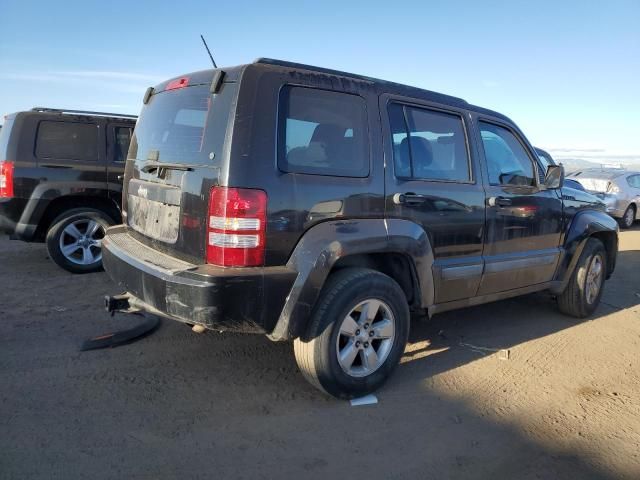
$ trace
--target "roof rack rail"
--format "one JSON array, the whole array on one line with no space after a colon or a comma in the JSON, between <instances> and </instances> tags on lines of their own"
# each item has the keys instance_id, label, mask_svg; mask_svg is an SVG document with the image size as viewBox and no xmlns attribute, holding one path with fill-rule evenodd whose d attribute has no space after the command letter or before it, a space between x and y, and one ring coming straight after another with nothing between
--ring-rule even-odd
<instances>
[{"instance_id":1,"label":"roof rack rail","mask_svg":"<svg viewBox=\"0 0 640 480\"><path fill-rule=\"evenodd\" d=\"M104 116L122 118L137 119L136 115L123 114L104 112L91 111L79 110L63 109L59 109L44 107L35 107L30 110L34 111L46 113L76 114L85 115L89 115Z\"/></svg>"},{"instance_id":2,"label":"roof rack rail","mask_svg":"<svg viewBox=\"0 0 640 480\"><path fill-rule=\"evenodd\" d=\"M468 105L467 101L461 98L427 90L421 88L389 81L367 76L331 69L293 62L263 57L260 57L254 60L253 64L260 64L280 66L284 67L304 69L327 74L349 77L372 83L377 83L386 84L413 90L418 90L424 92L428 92L439 96L444 99L447 98L453 101L459 102L464 105Z\"/></svg>"}]
</instances>

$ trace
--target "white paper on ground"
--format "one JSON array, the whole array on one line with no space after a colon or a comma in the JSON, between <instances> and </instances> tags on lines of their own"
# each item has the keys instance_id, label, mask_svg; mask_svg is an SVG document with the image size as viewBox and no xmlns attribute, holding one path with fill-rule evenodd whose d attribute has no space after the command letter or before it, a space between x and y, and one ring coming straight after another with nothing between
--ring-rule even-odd
<instances>
[{"instance_id":1,"label":"white paper on ground","mask_svg":"<svg viewBox=\"0 0 640 480\"><path fill-rule=\"evenodd\" d=\"M378 400L376 396L372 394L370 394L363 397L357 398L350 400L351 406L358 406L376 404L378 403Z\"/></svg>"}]
</instances>

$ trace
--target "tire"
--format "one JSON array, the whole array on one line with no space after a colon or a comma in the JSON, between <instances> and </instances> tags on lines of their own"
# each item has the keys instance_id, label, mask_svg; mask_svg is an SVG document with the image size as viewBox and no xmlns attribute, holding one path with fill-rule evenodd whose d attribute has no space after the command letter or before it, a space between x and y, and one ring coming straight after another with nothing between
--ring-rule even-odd
<instances>
[{"instance_id":1,"label":"tire","mask_svg":"<svg viewBox=\"0 0 640 480\"><path fill-rule=\"evenodd\" d=\"M627 229L632 227L634 223L636 214L636 209L635 205L631 204L627 208L622 218L619 219L619 224L621 228Z\"/></svg>"},{"instance_id":2,"label":"tire","mask_svg":"<svg viewBox=\"0 0 640 480\"><path fill-rule=\"evenodd\" d=\"M558 305L561 312L574 317L583 318L590 316L595 310L599 303L603 292L607 269L607 260L606 251L601 241L591 237L587 242L566 288L562 294L558 296ZM597 293L594 295L589 282L592 278L597 286ZM596 277L590 277L593 276L596 263L600 265L599 273Z\"/></svg>"},{"instance_id":3,"label":"tire","mask_svg":"<svg viewBox=\"0 0 640 480\"><path fill-rule=\"evenodd\" d=\"M347 399L365 395L378 389L386 380L398 364L408 339L410 317L408 304L404 293L398 284L388 276L374 270L359 268L346 268L331 275L324 286L313 312L306 334L294 341L294 352L297 363L304 376L312 385L332 396ZM345 353L342 362L338 358L338 351ZM375 316L365 314L368 310L377 312ZM356 350L355 357L345 354Z\"/></svg>"},{"instance_id":4,"label":"tire","mask_svg":"<svg viewBox=\"0 0 640 480\"><path fill-rule=\"evenodd\" d=\"M47 250L51 259L59 266L72 273L86 273L98 271L102 268L102 261L101 242L107 227L114 224L113 219L102 211L90 208L79 208L65 211L53 221L47 233L46 240ZM81 243L75 250L70 247L75 244ZM86 235L90 228L93 233L90 235ZM65 246L70 248L65 251Z\"/></svg>"}]
</instances>

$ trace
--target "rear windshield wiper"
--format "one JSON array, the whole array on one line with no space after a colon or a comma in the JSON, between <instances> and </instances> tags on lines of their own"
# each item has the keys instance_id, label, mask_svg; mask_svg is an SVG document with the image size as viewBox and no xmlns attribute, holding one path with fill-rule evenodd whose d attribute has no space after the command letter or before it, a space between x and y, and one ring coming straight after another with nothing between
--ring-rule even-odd
<instances>
[{"instance_id":1,"label":"rear windshield wiper","mask_svg":"<svg viewBox=\"0 0 640 480\"><path fill-rule=\"evenodd\" d=\"M188 165L177 163L168 163L151 161L147 161L141 168L140 170L145 173L149 173L161 169L169 170L188 171L193 171L193 167Z\"/></svg>"}]
</instances>

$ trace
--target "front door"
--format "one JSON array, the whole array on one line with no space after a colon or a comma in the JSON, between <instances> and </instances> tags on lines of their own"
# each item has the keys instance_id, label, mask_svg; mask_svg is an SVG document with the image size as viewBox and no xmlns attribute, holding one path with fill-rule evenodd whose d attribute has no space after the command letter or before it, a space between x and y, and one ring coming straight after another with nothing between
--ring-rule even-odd
<instances>
[{"instance_id":1,"label":"front door","mask_svg":"<svg viewBox=\"0 0 640 480\"><path fill-rule=\"evenodd\" d=\"M477 295L491 294L542 283L552 280L560 253L560 240L562 225L562 201L558 190L547 190L542 186L541 169L531 150L520 133L510 126L497 120L486 118L477 122L483 153L486 178L486 230L483 256L484 271Z\"/></svg>"},{"instance_id":2,"label":"front door","mask_svg":"<svg viewBox=\"0 0 640 480\"><path fill-rule=\"evenodd\" d=\"M434 304L475 296L482 273L483 228L485 218L484 195L475 148L469 140L468 129L470 118L465 111L397 97L382 96L381 109L385 120L386 198L385 212L388 217L409 219L422 226L429 238L433 250Z\"/></svg>"}]
</instances>

